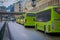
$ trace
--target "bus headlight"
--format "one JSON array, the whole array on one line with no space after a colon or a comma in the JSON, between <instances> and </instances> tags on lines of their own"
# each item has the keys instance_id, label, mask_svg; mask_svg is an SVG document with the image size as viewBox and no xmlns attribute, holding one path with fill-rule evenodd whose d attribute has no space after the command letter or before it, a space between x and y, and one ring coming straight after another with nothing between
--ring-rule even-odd
<instances>
[{"instance_id":1,"label":"bus headlight","mask_svg":"<svg viewBox=\"0 0 60 40\"><path fill-rule=\"evenodd\" d=\"M22 18L21 21L23 21Z\"/></svg>"},{"instance_id":2,"label":"bus headlight","mask_svg":"<svg viewBox=\"0 0 60 40\"><path fill-rule=\"evenodd\" d=\"M19 22L19 19L18 20Z\"/></svg>"}]
</instances>

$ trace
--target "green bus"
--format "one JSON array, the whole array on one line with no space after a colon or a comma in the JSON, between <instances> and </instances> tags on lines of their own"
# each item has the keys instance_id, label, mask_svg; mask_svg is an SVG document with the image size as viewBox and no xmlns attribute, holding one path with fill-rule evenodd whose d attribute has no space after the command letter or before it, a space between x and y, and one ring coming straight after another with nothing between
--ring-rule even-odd
<instances>
[{"instance_id":1,"label":"green bus","mask_svg":"<svg viewBox=\"0 0 60 40\"><path fill-rule=\"evenodd\" d=\"M16 22L20 24L24 24L24 16L23 15L19 15L21 16L17 17Z\"/></svg>"},{"instance_id":2,"label":"green bus","mask_svg":"<svg viewBox=\"0 0 60 40\"><path fill-rule=\"evenodd\" d=\"M29 13L25 13L25 19L24 26L26 27L30 26L28 27L34 27L35 25L36 14L33 12L27 12Z\"/></svg>"},{"instance_id":3,"label":"green bus","mask_svg":"<svg viewBox=\"0 0 60 40\"><path fill-rule=\"evenodd\" d=\"M36 16L37 14L36 19L36 23L35 28L36 30L40 30L46 33L59 33L60 31L60 6L51 6L47 7L44 9L38 12L37 12Z\"/></svg>"},{"instance_id":4,"label":"green bus","mask_svg":"<svg viewBox=\"0 0 60 40\"><path fill-rule=\"evenodd\" d=\"M16 17L16 22L19 23L19 19L20 21L19 17Z\"/></svg>"},{"instance_id":5,"label":"green bus","mask_svg":"<svg viewBox=\"0 0 60 40\"><path fill-rule=\"evenodd\" d=\"M19 18L19 23L24 25L24 16L22 14Z\"/></svg>"}]
</instances>

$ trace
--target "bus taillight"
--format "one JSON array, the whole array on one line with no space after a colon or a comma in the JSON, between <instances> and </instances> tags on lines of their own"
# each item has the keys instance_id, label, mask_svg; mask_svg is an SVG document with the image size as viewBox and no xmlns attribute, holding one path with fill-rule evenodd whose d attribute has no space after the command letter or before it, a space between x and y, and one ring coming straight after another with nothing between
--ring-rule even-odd
<instances>
[{"instance_id":1,"label":"bus taillight","mask_svg":"<svg viewBox=\"0 0 60 40\"><path fill-rule=\"evenodd\" d=\"M58 8L58 11L60 11L60 8Z\"/></svg>"},{"instance_id":2,"label":"bus taillight","mask_svg":"<svg viewBox=\"0 0 60 40\"><path fill-rule=\"evenodd\" d=\"M59 13L60 15L60 8L55 8L55 11Z\"/></svg>"}]
</instances>

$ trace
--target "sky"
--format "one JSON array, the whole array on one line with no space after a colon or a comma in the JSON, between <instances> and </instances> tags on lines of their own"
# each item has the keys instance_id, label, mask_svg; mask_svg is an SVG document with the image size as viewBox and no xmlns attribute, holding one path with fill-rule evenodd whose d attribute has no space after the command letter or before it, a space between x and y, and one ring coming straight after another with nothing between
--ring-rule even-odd
<instances>
[{"instance_id":1,"label":"sky","mask_svg":"<svg viewBox=\"0 0 60 40\"><path fill-rule=\"evenodd\" d=\"M7 7L12 4L20 0L2 0L3 1L5 2L2 5L3 5ZM1 2L0 5L1 5ZM1 1L1 0L0 0Z\"/></svg>"},{"instance_id":2,"label":"sky","mask_svg":"<svg viewBox=\"0 0 60 40\"><path fill-rule=\"evenodd\" d=\"M4 2L3 5L7 7L15 2L15 0L8 0Z\"/></svg>"}]
</instances>

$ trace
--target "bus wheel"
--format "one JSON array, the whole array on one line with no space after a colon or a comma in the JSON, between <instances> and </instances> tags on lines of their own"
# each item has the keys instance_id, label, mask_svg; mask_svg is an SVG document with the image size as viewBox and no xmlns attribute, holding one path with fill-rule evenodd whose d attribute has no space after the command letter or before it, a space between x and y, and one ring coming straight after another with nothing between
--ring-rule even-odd
<instances>
[{"instance_id":1,"label":"bus wheel","mask_svg":"<svg viewBox=\"0 0 60 40\"><path fill-rule=\"evenodd\" d=\"M46 25L44 25L44 33L46 33Z\"/></svg>"}]
</instances>

